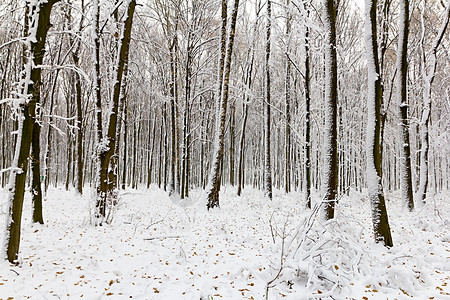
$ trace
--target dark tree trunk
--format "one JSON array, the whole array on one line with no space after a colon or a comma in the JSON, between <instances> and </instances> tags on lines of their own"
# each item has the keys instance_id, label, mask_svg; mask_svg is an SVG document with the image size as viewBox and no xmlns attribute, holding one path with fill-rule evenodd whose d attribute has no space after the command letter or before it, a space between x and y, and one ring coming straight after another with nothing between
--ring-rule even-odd
<instances>
[{"instance_id":1,"label":"dark tree trunk","mask_svg":"<svg viewBox=\"0 0 450 300\"><path fill-rule=\"evenodd\" d=\"M40 133L41 129L39 124L35 122L32 137L32 150L31 157L32 179L32 183L31 190L33 206L33 222L42 224L44 223L43 216L42 194L40 169L41 165L40 160Z\"/></svg>"},{"instance_id":2,"label":"dark tree trunk","mask_svg":"<svg viewBox=\"0 0 450 300\"><path fill-rule=\"evenodd\" d=\"M215 143L215 147L208 186L207 196L208 200L207 207L208 210L219 206L220 176L221 168L220 166L223 160L224 140L225 126L227 105L229 89L229 81L235 32L236 22L239 4L239 0L235 0L230 27L229 39L226 54L225 56L223 50L220 56L224 55L226 62L225 68L223 71L223 78L219 77L219 86L223 87L219 89L221 92L218 96L218 113L216 114L216 118L221 118L216 122ZM226 12L224 17L224 10L226 11L227 7L226 0L222 0L222 29L226 20ZM222 50L224 49L223 44L226 40L222 31ZM221 67L219 62L219 75Z\"/></svg>"},{"instance_id":3,"label":"dark tree trunk","mask_svg":"<svg viewBox=\"0 0 450 300\"><path fill-rule=\"evenodd\" d=\"M170 93L171 123L171 133L172 131L171 140L171 146L170 175L169 192L169 196L176 192L176 188L178 176L176 170L178 145L177 144L177 131L176 118L177 114L176 109L176 101L177 103L176 94L176 82L177 78L176 69L175 45L178 39L174 38L171 42L170 49L170 62L171 78L169 86Z\"/></svg>"},{"instance_id":4,"label":"dark tree trunk","mask_svg":"<svg viewBox=\"0 0 450 300\"><path fill-rule=\"evenodd\" d=\"M111 186L108 181L108 173L115 170L109 170L111 157L113 156L115 150L117 126L117 117L123 77L124 72L128 59L129 48L131 37L131 32L134 13L136 4L136 0L131 0L127 9L127 15L124 21L124 26L120 38L119 43L115 77L112 97L111 101L112 107L108 122L107 135L104 141L102 139L101 124L102 120L101 116L101 112L97 111L98 148L97 151L99 172L98 173L97 199L98 217L106 218L106 214L107 196L112 193L107 188ZM96 73L97 81L96 90L97 110L101 110L99 66L99 62L97 62L99 51L98 13L97 9L96 18L96 32L94 40L95 46Z\"/></svg>"},{"instance_id":5,"label":"dark tree trunk","mask_svg":"<svg viewBox=\"0 0 450 300\"><path fill-rule=\"evenodd\" d=\"M285 110L286 116L285 139L285 193L289 193L291 190L291 151L291 113L290 109L291 95L291 63L287 57L286 62L285 85ZM289 5L291 0L287 0L286 33L287 42L288 46L287 47L286 52L289 53L289 46L291 30L291 20L290 9Z\"/></svg>"},{"instance_id":6,"label":"dark tree trunk","mask_svg":"<svg viewBox=\"0 0 450 300\"><path fill-rule=\"evenodd\" d=\"M407 49L409 29L409 0L400 0L400 12L399 31L397 57L397 71L398 75L397 82L397 95L400 111L400 120L401 150L401 184L403 204L408 207L409 212L414 209L411 168L411 157L409 129L408 104L407 101L407 72L408 68L407 63Z\"/></svg>"},{"instance_id":7,"label":"dark tree trunk","mask_svg":"<svg viewBox=\"0 0 450 300\"><path fill-rule=\"evenodd\" d=\"M381 77L377 74L380 74L380 67L378 54L377 35L377 26L376 22L377 18L377 0L372 0L370 8L367 12L366 19L367 24L365 28L370 28L370 31L366 32L366 47L368 63L368 115L366 140L367 156L367 178L369 194L372 210L372 217L375 240L377 242L383 242L385 246L389 247L393 246L383 190L381 174L382 165L381 146L380 140L381 138L381 114L382 94Z\"/></svg>"},{"instance_id":8,"label":"dark tree trunk","mask_svg":"<svg viewBox=\"0 0 450 300\"><path fill-rule=\"evenodd\" d=\"M10 185L8 189L9 209L7 218L5 238L6 252L7 259L12 263L16 262L18 255L20 242L21 220L26 178L27 174L28 159L30 152L30 148L34 130L36 104L39 103L40 97L41 75L41 69L35 66L42 65L47 32L50 26L50 17L52 6L59 0L49 0L45 3L31 4L27 7L26 17L29 21L36 16L38 22L31 24L30 33L35 33L35 38L31 39L28 50L30 53L28 60L25 66L26 70L25 85L20 93L31 96L20 105L19 120L19 137L17 141L13 165L13 169L11 172Z\"/></svg>"},{"instance_id":9,"label":"dark tree trunk","mask_svg":"<svg viewBox=\"0 0 450 300\"><path fill-rule=\"evenodd\" d=\"M337 196L338 180L337 147L337 70L336 41L336 16L337 10L335 0L325 0L325 52L325 123L324 142L325 146L324 151L324 176L323 180L325 193L324 198L325 219L334 219L334 210Z\"/></svg>"},{"instance_id":10,"label":"dark tree trunk","mask_svg":"<svg viewBox=\"0 0 450 300\"><path fill-rule=\"evenodd\" d=\"M235 160L234 156L235 142L235 106L233 102L230 107L230 126L229 139L230 137L229 144L229 175L230 185L234 186L235 182L234 183L235 173Z\"/></svg>"},{"instance_id":11,"label":"dark tree trunk","mask_svg":"<svg viewBox=\"0 0 450 300\"><path fill-rule=\"evenodd\" d=\"M266 36L265 69L266 92L265 103L265 136L264 164L264 185L265 195L270 199L272 199L272 179L271 156L271 114L270 99L271 93L270 66L271 28L271 0L268 0L267 5L267 13Z\"/></svg>"},{"instance_id":12,"label":"dark tree trunk","mask_svg":"<svg viewBox=\"0 0 450 300\"><path fill-rule=\"evenodd\" d=\"M124 133L123 142L123 162L121 190L125 190L126 186L126 182L127 164L127 152L128 132L128 116L127 103L125 98L124 101L124 107L123 116L124 116L123 123Z\"/></svg>"},{"instance_id":13,"label":"dark tree trunk","mask_svg":"<svg viewBox=\"0 0 450 300\"><path fill-rule=\"evenodd\" d=\"M310 97L310 67L309 44L309 26L305 24L305 54L304 58L305 70L304 86L305 104L305 185L305 198L307 207L311 209L311 120ZM309 16L309 4L305 4L305 8L308 16Z\"/></svg>"}]
</instances>

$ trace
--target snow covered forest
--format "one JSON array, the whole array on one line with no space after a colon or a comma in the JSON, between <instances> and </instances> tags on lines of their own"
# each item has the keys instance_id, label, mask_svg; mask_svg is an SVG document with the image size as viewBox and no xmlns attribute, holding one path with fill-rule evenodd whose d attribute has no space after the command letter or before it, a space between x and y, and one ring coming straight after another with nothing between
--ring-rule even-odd
<instances>
[{"instance_id":1,"label":"snow covered forest","mask_svg":"<svg viewBox=\"0 0 450 300\"><path fill-rule=\"evenodd\" d=\"M444 299L450 298L450 45L449 32L450 0L37 0L15 1L0 0L0 221L1 225L0 299Z\"/></svg>"}]
</instances>

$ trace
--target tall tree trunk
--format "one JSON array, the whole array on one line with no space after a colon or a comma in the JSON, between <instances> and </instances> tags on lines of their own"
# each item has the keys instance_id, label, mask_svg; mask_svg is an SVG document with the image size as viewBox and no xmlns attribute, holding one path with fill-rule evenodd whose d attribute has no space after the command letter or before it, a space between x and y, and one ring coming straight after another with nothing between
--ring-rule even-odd
<instances>
[{"instance_id":1,"label":"tall tree trunk","mask_svg":"<svg viewBox=\"0 0 450 300\"><path fill-rule=\"evenodd\" d=\"M399 105L400 117L401 153L401 185L403 205L407 207L410 212L414 209L414 204L412 184L411 165L410 143L408 110L407 93L407 72L408 68L407 63L407 49L409 29L409 0L400 0L400 8L399 31L397 55L397 71L398 75L397 82L397 96Z\"/></svg>"},{"instance_id":2,"label":"tall tree trunk","mask_svg":"<svg viewBox=\"0 0 450 300\"><path fill-rule=\"evenodd\" d=\"M235 142L235 104L231 102L230 109L230 122L229 143L229 176L230 185L234 187L235 181L234 182L235 175L235 160L234 156Z\"/></svg>"},{"instance_id":3,"label":"tall tree trunk","mask_svg":"<svg viewBox=\"0 0 450 300\"><path fill-rule=\"evenodd\" d=\"M163 163L164 170L164 174L163 179L164 183L164 191L166 191L168 183L168 160L169 162L168 153L168 128L169 126L167 120L167 108L165 103L164 106L164 110L163 114L164 122L164 165ZM175 166L173 166L173 170L175 173ZM175 175L176 174L172 175L175 176ZM174 185L173 188L175 188ZM176 154L175 157L176 159Z\"/></svg>"},{"instance_id":4,"label":"tall tree trunk","mask_svg":"<svg viewBox=\"0 0 450 300\"><path fill-rule=\"evenodd\" d=\"M137 158L137 145L138 133L140 129L140 122L138 121L134 123L133 138L133 147L132 164L132 168L131 173L132 171L131 180L131 185L133 189L136 189L137 185L137 179L136 172L138 167Z\"/></svg>"},{"instance_id":5,"label":"tall tree trunk","mask_svg":"<svg viewBox=\"0 0 450 300\"><path fill-rule=\"evenodd\" d=\"M109 181L109 192L112 198L114 199L118 197L118 191L117 191L119 183L118 182L119 168L118 168L120 152L120 139L122 128L122 120L118 119L120 120L116 120L116 134L115 132L116 139L113 156L111 156L110 165L110 174L112 175ZM123 77L120 89L119 103L117 116L124 116L124 109L126 101L127 93L128 71L128 60L124 64Z\"/></svg>"},{"instance_id":6,"label":"tall tree trunk","mask_svg":"<svg viewBox=\"0 0 450 300\"><path fill-rule=\"evenodd\" d=\"M186 58L185 85L185 92L184 115L183 130L182 159L181 182L180 195L182 200L183 198L188 196L188 165L187 161L188 157L189 137L189 117L190 111L189 106L191 90L191 74L192 52L193 48L191 44L191 30L188 35L188 45L186 50L187 60Z\"/></svg>"},{"instance_id":7,"label":"tall tree trunk","mask_svg":"<svg viewBox=\"0 0 450 300\"><path fill-rule=\"evenodd\" d=\"M264 165L264 185L265 195L270 199L272 199L272 179L271 156L271 130L270 126L271 122L271 117L270 98L271 94L270 86L271 88L270 71L270 49L271 45L270 41L271 37L271 0L267 0L267 12L266 35L266 41L265 64L265 79L266 83L265 112L265 130L264 138L265 136Z\"/></svg>"},{"instance_id":8,"label":"tall tree trunk","mask_svg":"<svg viewBox=\"0 0 450 300\"><path fill-rule=\"evenodd\" d=\"M165 119L161 118L160 132L159 137L160 137L159 150L159 157L158 176L158 187L161 188L162 180L163 168L162 170L163 154L163 149L162 151L163 145L163 136L164 120Z\"/></svg>"},{"instance_id":9,"label":"tall tree trunk","mask_svg":"<svg viewBox=\"0 0 450 300\"><path fill-rule=\"evenodd\" d=\"M156 114L156 108L155 111L155 115L153 119L152 133L150 136L150 125L149 128L149 143L151 138L151 147L149 155L148 163L148 167L147 188L149 188L152 182L153 162L154 151L156 138L156 124L157 126L156 119L157 121Z\"/></svg>"},{"instance_id":10,"label":"tall tree trunk","mask_svg":"<svg viewBox=\"0 0 450 300\"><path fill-rule=\"evenodd\" d=\"M418 197L421 201L425 201L429 180L428 176L429 162L429 126L431 115L431 88L434 80L437 63L437 50L443 38L449 22L450 8L450 1L448 1L444 17L438 34L433 41L430 51L429 69L427 74L427 67L426 56L424 46L425 27L423 17L424 19L424 13L423 11L426 5L426 1L424 1L422 13L422 27L421 50L422 78L424 83L423 96L423 103L424 107L422 113L420 126L421 130L420 134L422 147L420 153L420 177Z\"/></svg>"},{"instance_id":11,"label":"tall tree trunk","mask_svg":"<svg viewBox=\"0 0 450 300\"><path fill-rule=\"evenodd\" d=\"M35 121L32 137L31 156L32 180L31 192L32 196L33 208L33 222L43 224L43 215L42 194L40 168L41 168L40 157L40 133L41 129L39 123ZM40 118L37 115L36 118Z\"/></svg>"},{"instance_id":12,"label":"tall tree trunk","mask_svg":"<svg viewBox=\"0 0 450 300\"><path fill-rule=\"evenodd\" d=\"M93 25L94 35L93 39L94 47L94 88L93 86L94 94L94 99L96 107L96 140L97 144L96 148L97 178L97 210L96 217L106 217L106 168L102 168L102 161L104 160L104 156L106 152L107 146L103 140L102 110L101 93L100 59L100 23L99 25L100 11L99 0L93 0Z\"/></svg>"},{"instance_id":13,"label":"tall tree trunk","mask_svg":"<svg viewBox=\"0 0 450 300\"><path fill-rule=\"evenodd\" d=\"M305 107L305 185L305 198L307 207L311 209L311 120L310 97L310 68L309 33L309 26L305 23L305 52L304 56L305 72L304 85ZM305 3L305 9L308 18L309 16L309 3Z\"/></svg>"},{"instance_id":14,"label":"tall tree trunk","mask_svg":"<svg viewBox=\"0 0 450 300\"><path fill-rule=\"evenodd\" d=\"M338 179L337 148L337 67L336 44L336 14L337 12L335 0L324 0L325 10L325 90L325 118L324 147L324 167L323 180L325 193L324 198L325 219L330 219L334 218L334 209L337 197Z\"/></svg>"},{"instance_id":15,"label":"tall tree trunk","mask_svg":"<svg viewBox=\"0 0 450 300\"><path fill-rule=\"evenodd\" d=\"M248 116L249 104L250 97L249 96L252 86L252 80L254 63L255 51L255 47L258 24L260 9L261 2L256 0L255 5L256 16L255 23L253 29L252 41L248 52L249 58L249 64L247 67L245 76L243 80L247 88L247 92L243 94L243 118L241 130L241 134L239 143L238 182L238 186L237 195L240 196L245 183L245 177L244 173L245 167L244 163L245 147L245 133Z\"/></svg>"},{"instance_id":16,"label":"tall tree trunk","mask_svg":"<svg viewBox=\"0 0 450 300\"><path fill-rule=\"evenodd\" d=\"M108 173L115 170L109 170L111 157L114 154L116 141L117 122L118 108L124 70L128 60L129 47L131 36L132 22L136 4L136 0L128 0L127 13L123 26L119 40L117 59L115 70L116 71L111 102L111 111L109 115L106 137L102 140L101 116L101 112L97 111L98 118L97 121L97 130L98 144L97 148L98 168L97 204L98 212L97 217L105 218L106 214L107 196L112 193L108 189L109 185L108 180ZM97 61L99 53L99 40L98 23L99 19L98 15L99 11L97 0L94 1L95 24L94 29L96 32L94 36L95 49L96 79L99 81L99 61ZM101 110L100 85L98 82L96 89L97 110Z\"/></svg>"},{"instance_id":17,"label":"tall tree trunk","mask_svg":"<svg viewBox=\"0 0 450 300\"><path fill-rule=\"evenodd\" d=\"M171 139L171 158L170 172L169 192L169 196L176 192L177 179L178 179L176 168L177 160L177 152L178 148L177 141L177 120L176 104L177 100L176 87L177 74L176 65L176 54L175 52L177 40L175 36L171 42L169 46L170 54L170 72L171 70L170 78L171 78L169 86L170 93L171 123L171 130L172 134Z\"/></svg>"},{"instance_id":18,"label":"tall tree trunk","mask_svg":"<svg viewBox=\"0 0 450 300\"><path fill-rule=\"evenodd\" d=\"M367 178L369 197L372 209L372 217L375 240L377 242L383 242L385 246L389 247L393 246L383 190L381 174L382 165L380 140L381 138L381 112L382 92L378 52L377 37L377 26L376 22L377 18L377 0L366 0L367 11L366 20L366 48L368 64L368 98L367 102L368 108L367 135L366 147L367 163Z\"/></svg>"},{"instance_id":19,"label":"tall tree trunk","mask_svg":"<svg viewBox=\"0 0 450 300\"><path fill-rule=\"evenodd\" d=\"M4 254L9 262L13 263L17 261L20 242L21 220L28 161L34 126L36 105L40 99L41 74L41 70L38 66L42 65L47 32L50 26L50 17L52 6L59 0L49 0L44 3L27 4L26 17L30 25L29 34L26 40L28 56L27 62L24 67L24 77L21 83L19 94L21 97L17 99L15 105L18 109L17 113L19 135L17 140L14 158L10 175L10 179L8 189L8 211L5 235L5 250Z\"/></svg>"},{"instance_id":20,"label":"tall tree trunk","mask_svg":"<svg viewBox=\"0 0 450 300\"><path fill-rule=\"evenodd\" d=\"M207 210L219 206L220 176L220 165L223 159L225 125L229 86L229 79L231 67L232 55L235 33L236 22L239 4L239 0L235 0L232 14L228 44L226 55L223 52L220 54L226 58L226 64L223 73L223 78L218 77L220 81L219 85L223 87L219 90L222 92L218 95L218 113L215 115L217 119L215 133L215 146L207 190L207 197L208 201L207 206ZM224 12L227 8L226 0L222 0L222 29L226 20L226 12L224 17ZM226 38L222 35L222 49L224 49L223 44ZM219 75L221 66L219 62Z\"/></svg>"},{"instance_id":21,"label":"tall tree trunk","mask_svg":"<svg viewBox=\"0 0 450 300\"><path fill-rule=\"evenodd\" d=\"M127 152L128 132L128 116L127 103L126 98L124 99L123 120L124 135L123 140L123 155L122 178L121 189L125 191L126 185L127 163Z\"/></svg>"},{"instance_id":22,"label":"tall tree trunk","mask_svg":"<svg viewBox=\"0 0 450 300\"><path fill-rule=\"evenodd\" d=\"M82 102L81 79L81 76L77 73L75 76L76 103L77 113L77 173L77 178L76 189L77 193L82 194L83 192L83 125ZM79 66L78 55L77 53L74 53L72 57L74 61L75 66Z\"/></svg>"},{"instance_id":23,"label":"tall tree trunk","mask_svg":"<svg viewBox=\"0 0 450 300\"><path fill-rule=\"evenodd\" d=\"M68 191L70 182L70 176L72 164L72 139L71 135L70 126L72 126L71 121L72 120L68 120L67 122L66 131L66 141L67 165L67 169L65 185L65 190ZM73 102L73 97L71 92L70 95L67 95L66 100L66 118L70 118L71 111L70 106L71 106L71 102ZM70 86L72 87L74 86L73 82L70 82ZM70 80L68 81L74 81L72 80L68 79Z\"/></svg>"},{"instance_id":24,"label":"tall tree trunk","mask_svg":"<svg viewBox=\"0 0 450 300\"><path fill-rule=\"evenodd\" d=\"M291 190L291 151L291 114L290 110L291 94L291 63L288 57L286 59L285 84L285 111L286 115L285 138L285 193L289 193ZM287 0L286 17L286 38L287 40L286 53L289 53L289 48L291 29L290 1L291 0Z\"/></svg>"}]
</instances>

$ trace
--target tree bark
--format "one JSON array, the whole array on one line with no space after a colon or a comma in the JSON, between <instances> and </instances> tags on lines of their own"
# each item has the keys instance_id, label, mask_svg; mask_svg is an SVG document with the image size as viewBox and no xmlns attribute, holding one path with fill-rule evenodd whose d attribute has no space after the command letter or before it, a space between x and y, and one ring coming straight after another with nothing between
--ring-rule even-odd
<instances>
[{"instance_id":1,"label":"tree bark","mask_svg":"<svg viewBox=\"0 0 450 300\"><path fill-rule=\"evenodd\" d=\"M271 114L270 99L271 93L270 86L271 88L270 69L270 53L271 41L270 43L271 35L271 0L267 0L267 12L266 35L265 70L266 91L265 100L265 132L264 139L265 137L264 152L264 185L265 195L272 201L272 179L271 156L271 130L270 126L271 122Z\"/></svg>"},{"instance_id":2,"label":"tree bark","mask_svg":"<svg viewBox=\"0 0 450 300\"><path fill-rule=\"evenodd\" d=\"M325 77L325 118L324 147L324 167L323 180L325 193L324 198L325 219L328 220L334 218L334 209L337 197L338 179L337 148L337 71L336 42L336 16L337 10L335 0L324 0L325 16Z\"/></svg>"},{"instance_id":3,"label":"tree bark","mask_svg":"<svg viewBox=\"0 0 450 300\"><path fill-rule=\"evenodd\" d=\"M286 59L285 84L285 111L286 115L285 138L285 194L289 193L291 190L291 132L291 113L290 109L291 95L291 63L288 57ZM287 39L286 53L289 53L289 48L291 29L290 1L291 0L287 0L286 17L286 41Z\"/></svg>"},{"instance_id":4,"label":"tree bark","mask_svg":"<svg viewBox=\"0 0 450 300\"><path fill-rule=\"evenodd\" d=\"M208 202L207 207L208 210L219 206L220 174L221 169L220 165L223 159L224 139L225 126L227 105L229 88L229 79L231 67L232 55L235 33L236 22L239 4L239 0L235 0L235 1L232 13L228 45L225 57L226 59L226 65L223 74L223 78L219 78L220 82L219 85L223 87L221 89L221 94L218 95L219 102L217 118L221 117L216 123L215 142L215 146L209 179L207 195ZM222 18L224 14L224 9L227 9L226 0L222 0ZM222 50L223 48L223 43L226 37L222 37ZM222 19L222 23L226 22L226 17ZM221 67L219 62L219 71Z\"/></svg>"},{"instance_id":5,"label":"tree bark","mask_svg":"<svg viewBox=\"0 0 450 300\"><path fill-rule=\"evenodd\" d=\"M305 185L305 194L306 206L311 209L311 120L310 97L310 68L309 33L309 26L305 23L305 54L304 58L305 70L304 86L305 108ZM309 3L305 3L305 9L308 18L309 16Z\"/></svg>"},{"instance_id":6,"label":"tree bark","mask_svg":"<svg viewBox=\"0 0 450 300\"><path fill-rule=\"evenodd\" d=\"M381 174L382 166L381 146L380 142L381 136L381 114L382 92L378 52L377 35L377 26L376 22L377 18L377 0L367 0L365 5L371 8L367 10L366 21L366 49L368 64L368 98L367 102L368 108L367 135L366 147L367 155L367 179L369 195L372 209L372 218L375 240L377 242L383 242L385 246L389 247L393 246L383 190Z\"/></svg>"},{"instance_id":7,"label":"tree bark","mask_svg":"<svg viewBox=\"0 0 450 300\"><path fill-rule=\"evenodd\" d=\"M397 97L399 105L400 115L400 132L402 145L401 146L401 185L403 205L407 207L409 211L414 210L414 204L412 184L411 165L411 157L409 127L408 107L407 96L407 72L408 68L407 61L407 51L409 28L409 0L400 0L400 8L399 31L397 55L397 71L398 75L397 82Z\"/></svg>"},{"instance_id":8,"label":"tree bark","mask_svg":"<svg viewBox=\"0 0 450 300\"><path fill-rule=\"evenodd\" d=\"M29 21L33 20L35 22L29 22L30 26L29 35L26 40L28 47L27 51L29 55L24 68L25 73L19 93L22 97L17 99L19 134L16 145L15 154L10 176L10 180L8 188L8 203L9 207L6 225L5 238L5 255L9 262L15 263L18 257L21 229L21 220L29 153L32 139L36 113L36 104L40 101L41 70L38 66L42 65L47 32L50 26L50 16L53 5L59 0L49 0L43 3L28 4L26 17Z\"/></svg>"},{"instance_id":9,"label":"tree bark","mask_svg":"<svg viewBox=\"0 0 450 300\"><path fill-rule=\"evenodd\" d=\"M132 22L136 4L136 0L128 0L127 13L119 41L115 79L111 101L111 111L109 115L109 120L105 139L102 138L101 115L100 82L99 71L99 50L100 46L99 41L98 23L99 19L99 10L97 0L94 0L95 25L95 34L94 38L95 48L95 65L97 83L95 87L96 92L97 110L97 139L98 144L97 148L98 168L97 204L98 212L97 217L104 219L106 215L107 198L110 191L108 191L108 173L114 170L109 170L111 158L115 151L118 108L124 70L128 60L129 47L131 36Z\"/></svg>"}]
</instances>

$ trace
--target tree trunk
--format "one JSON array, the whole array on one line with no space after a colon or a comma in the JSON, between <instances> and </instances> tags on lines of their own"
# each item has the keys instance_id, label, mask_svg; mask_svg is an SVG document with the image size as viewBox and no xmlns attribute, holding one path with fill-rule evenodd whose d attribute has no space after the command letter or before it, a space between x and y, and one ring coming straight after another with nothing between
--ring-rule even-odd
<instances>
[{"instance_id":1,"label":"tree trunk","mask_svg":"<svg viewBox=\"0 0 450 300\"><path fill-rule=\"evenodd\" d=\"M35 118L35 113L36 105L40 100L41 70L38 66L42 65L47 32L50 26L50 17L52 6L59 0L49 0L44 3L27 4L26 17L29 21L30 26L29 35L26 40L27 46L28 58L24 68L25 73L19 93L20 97L15 104L19 108L18 113L18 130L19 134L16 145L15 154L10 176L10 180L8 188L8 211L5 235L6 257L10 263L15 263L18 257L19 247L20 243L21 219L27 172L28 160L33 133Z\"/></svg>"},{"instance_id":2,"label":"tree trunk","mask_svg":"<svg viewBox=\"0 0 450 300\"><path fill-rule=\"evenodd\" d=\"M264 161L264 185L265 195L272 201L272 179L271 156L271 132L270 123L271 116L270 99L271 94L270 86L271 88L270 71L270 49L271 45L270 41L271 37L271 0L267 0L267 13L266 36L265 69L266 92L265 103L265 131L264 138L265 136Z\"/></svg>"},{"instance_id":3,"label":"tree trunk","mask_svg":"<svg viewBox=\"0 0 450 300\"><path fill-rule=\"evenodd\" d=\"M31 190L33 206L33 222L42 224L44 223L43 218L42 193L41 182L41 176L40 169L41 165L40 160L40 133L41 129L39 123L35 122L32 136L31 157L32 179L32 185Z\"/></svg>"},{"instance_id":4,"label":"tree trunk","mask_svg":"<svg viewBox=\"0 0 450 300\"><path fill-rule=\"evenodd\" d=\"M399 31L397 55L397 71L398 75L397 82L397 95L400 111L400 120L401 150L401 185L403 205L407 207L410 212L414 209L414 204L412 184L411 167L410 141L409 130L408 106L407 99L407 72L408 68L407 63L407 49L409 29L409 0L400 0L400 8Z\"/></svg>"},{"instance_id":5,"label":"tree trunk","mask_svg":"<svg viewBox=\"0 0 450 300\"><path fill-rule=\"evenodd\" d=\"M123 122L124 131L123 144L123 162L121 190L125 190L126 186L126 181L127 161L127 152L128 132L128 114L126 98L124 99Z\"/></svg>"},{"instance_id":6,"label":"tree trunk","mask_svg":"<svg viewBox=\"0 0 450 300\"><path fill-rule=\"evenodd\" d=\"M153 158L155 145L156 135L156 122L157 118L156 117L156 112L155 115L153 119L152 134L151 136L150 133L150 125L149 128L149 143L151 138L151 148L148 161L149 166L148 167L147 187L148 188L149 188L152 182L152 178L153 164Z\"/></svg>"},{"instance_id":7,"label":"tree trunk","mask_svg":"<svg viewBox=\"0 0 450 300\"><path fill-rule=\"evenodd\" d=\"M383 190L381 174L382 165L380 140L381 138L381 110L382 92L378 52L377 37L377 26L376 22L377 18L377 0L367 0L366 5L370 5L370 9L367 10L366 21L366 48L368 64L368 115L366 140L367 170L367 178L369 197L372 209L372 217L375 240L377 242L383 242L385 246L389 247L393 246Z\"/></svg>"},{"instance_id":8,"label":"tree trunk","mask_svg":"<svg viewBox=\"0 0 450 300\"><path fill-rule=\"evenodd\" d=\"M224 139L225 126L227 105L229 88L229 79L231 67L232 55L235 33L237 15L239 4L239 0L235 0L230 27L228 46L225 56L224 56L223 45L226 37L222 36L222 51L221 56L226 58L226 64L223 73L223 78L218 77L220 81L219 86L223 87L219 89L221 92L218 96L219 101L218 102L218 112L216 115L217 120L215 134L215 146L209 179L207 195L208 202L207 207L208 210L219 206L220 176L220 165L223 159ZM226 13L224 19L224 8L226 12L227 6L226 0L222 0L222 29L226 20ZM221 66L219 62L219 75Z\"/></svg>"},{"instance_id":9,"label":"tree trunk","mask_svg":"<svg viewBox=\"0 0 450 300\"><path fill-rule=\"evenodd\" d=\"M305 185L305 196L306 206L311 209L311 120L310 97L310 67L309 44L309 26L305 23L305 54L304 58L305 70L304 86L305 106ZM305 2L305 7L308 18L309 16L309 4Z\"/></svg>"},{"instance_id":10,"label":"tree trunk","mask_svg":"<svg viewBox=\"0 0 450 300\"><path fill-rule=\"evenodd\" d=\"M229 143L229 177L230 185L234 187L235 181L234 182L235 175L235 160L234 156L235 142L235 105L233 102L230 106L230 122Z\"/></svg>"},{"instance_id":11,"label":"tree trunk","mask_svg":"<svg viewBox=\"0 0 450 300\"><path fill-rule=\"evenodd\" d=\"M171 42L170 49L170 62L171 78L169 86L170 93L171 123L171 130L172 134L171 139L171 161L170 170L171 168L169 187L169 196L176 192L177 178L176 166L177 160L177 151L178 147L177 143L178 139L177 138L176 103L177 102L176 95L176 82L177 78L176 69L176 61L175 45L178 39L174 38Z\"/></svg>"},{"instance_id":12,"label":"tree trunk","mask_svg":"<svg viewBox=\"0 0 450 300\"><path fill-rule=\"evenodd\" d=\"M238 178L238 186L237 195L240 196L245 183L245 177L244 173L245 167L244 161L245 149L245 133L248 116L249 104L250 96L249 98L249 93L252 87L253 72L255 52L255 47L257 32L260 8L260 1L255 1L255 7L256 15L252 38L252 42L249 49L248 53L250 57L249 60L249 64L247 67L245 76L243 80L247 88L247 92L243 94L243 118L241 130L241 134L239 143L240 147L239 147Z\"/></svg>"},{"instance_id":13,"label":"tree trunk","mask_svg":"<svg viewBox=\"0 0 450 300\"><path fill-rule=\"evenodd\" d=\"M128 60L129 47L131 36L132 22L136 4L136 0L128 0L127 13L119 40L117 60L115 70L116 71L111 102L111 110L109 117L106 137L102 140L101 124L102 120L101 115L101 111L99 64L99 36L98 27L99 15L98 1L94 0L95 26L95 34L94 38L95 48L95 66L97 83L95 87L96 91L97 111L97 132L98 144L97 149L98 169L97 204L98 212L97 217L106 218L107 196L112 193L107 188L111 186L108 182L108 173L114 170L109 170L111 158L115 151L118 109L123 77L125 66Z\"/></svg>"},{"instance_id":14,"label":"tree trunk","mask_svg":"<svg viewBox=\"0 0 450 300\"><path fill-rule=\"evenodd\" d=\"M424 44L423 40L425 35L424 19L424 14L422 9L422 29L421 50L422 78L424 83L423 96L423 102L424 108L422 114L420 126L421 130L420 134L422 147L420 153L420 177L418 197L421 201L425 202L429 179L428 177L429 161L429 126L431 115L431 88L434 80L437 63L437 50L443 38L449 22L450 8L450 2L449 0L446 10L440 29L432 44L430 54L429 70L427 74L426 56L424 48ZM424 2L423 10L425 6L425 0Z\"/></svg>"},{"instance_id":15,"label":"tree trunk","mask_svg":"<svg viewBox=\"0 0 450 300\"><path fill-rule=\"evenodd\" d=\"M291 113L290 109L291 95L291 63L288 57L286 59L285 84L285 111L286 115L285 138L285 194L289 193L291 190L291 151ZM286 17L286 38L287 40L286 53L289 53L289 48L291 29L290 1L291 0L287 0Z\"/></svg>"},{"instance_id":16,"label":"tree trunk","mask_svg":"<svg viewBox=\"0 0 450 300\"><path fill-rule=\"evenodd\" d=\"M77 73L75 76L76 103L77 111L77 171L77 178L76 189L77 193L82 194L83 192L83 125L82 102L81 79L81 76ZM75 67L79 65L78 57L78 53L74 53L72 57L74 61Z\"/></svg>"},{"instance_id":17,"label":"tree trunk","mask_svg":"<svg viewBox=\"0 0 450 300\"><path fill-rule=\"evenodd\" d=\"M325 118L324 147L324 168L323 179L325 193L324 198L325 219L328 220L334 218L334 209L337 197L338 179L337 150L337 68L336 45L336 14L337 12L335 0L324 0L325 8L325 98Z\"/></svg>"}]
</instances>

